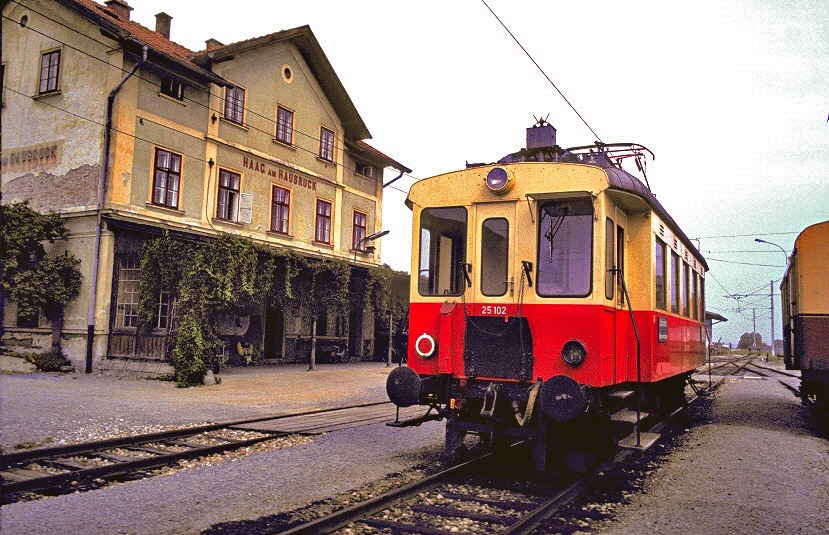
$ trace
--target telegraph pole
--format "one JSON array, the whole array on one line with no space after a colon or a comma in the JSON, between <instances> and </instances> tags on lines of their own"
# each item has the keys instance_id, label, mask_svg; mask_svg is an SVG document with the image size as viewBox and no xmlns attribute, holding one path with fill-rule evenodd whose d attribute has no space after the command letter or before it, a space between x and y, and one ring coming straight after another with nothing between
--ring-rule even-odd
<instances>
[{"instance_id":1,"label":"telegraph pole","mask_svg":"<svg viewBox=\"0 0 829 535\"><path fill-rule=\"evenodd\" d=\"M771 335L771 356L775 358L775 345L774 340L775 336L774 321L774 288L773 286L774 282L772 279L770 282L770 297Z\"/></svg>"}]
</instances>

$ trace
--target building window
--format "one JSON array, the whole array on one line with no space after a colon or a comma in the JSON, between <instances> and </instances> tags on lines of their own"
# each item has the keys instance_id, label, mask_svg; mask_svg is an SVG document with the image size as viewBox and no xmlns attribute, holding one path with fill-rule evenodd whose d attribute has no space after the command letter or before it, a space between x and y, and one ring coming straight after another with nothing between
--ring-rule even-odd
<instances>
[{"instance_id":1,"label":"building window","mask_svg":"<svg viewBox=\"0 0 829 535\"><path fill-rule=\"evenodd\" d=\"M359 175L369 178L373 178L374 170L371 165L360 162L356 162L355 172Z\"/></svg>"},{"instance_id":2,"label":"building window","mask_svg":"<svg viewBox=\"0 0 829 535\"><path fill-rule=\"evenodd\" d=\"M156 148L155 159L153 189L153 203L159 205L166 206L172 208L178 208L178 199L180 186L181 168L181 155L180 155L158 148Z\"/></svg>"},{"instance_id":3,"label":"building window","mask_svg":"<svg viewBox=\"0 0 829 535\"><path fill-rule=\"evenodd\" d=\"M320 144L319 157L328 161L333 161L334 157L334 132L324 127L321 127L320 136Z\"/></svg>"},{"instance_id":4,"label":"building window","mask_svg":"<svg viewBox=\"0 0 829 535\"><path fill-rule=\"evenodd\" d=\"M367 225L367 215L356 210L353 214L353 226L352 249L356 250L365 251L365 244L362 240L366 237Z\"/></svg>"},{"instance_id":5,"label":"building window","mask_svg":"<svg viewBox=\"0 0 829 535\"><path fill-rule=\"evenodd\" d=\"M165 95L180 100L184 100L184 87L182 81L173 77L162 77L160 92Z\"/></svg>"},{"instance_id":6,"label":"building window","mask_svg":"<svg viewBox=\"0 0 829 535\"><path fill-rule=\"evenodd\" d=\"M38 94L44 94L58 91L58 86L61 50L54 50L52 51L43 53L41 57L41 62Z\"/></svg>"},{"instance_id":7,"label":"building window","mask_svg":"<svg viewBox=\"0 0 829 535\"><path fill-rule=\"evenodd\" d=\"M288 109L278 106L277 117L277 122L276 139L280 142L290 145L293 145L293 129L294 113Z\"/></svg>"},{"instance_id":8,"label":"building window","mask_svg":"<svg viewBox=\"0 0 829 535\"><path fill-rule=\"evenodd\" d=\"M153 321L153 327L159 329L167 329L171 327L170 322L170 314L171 304L170 293L162 289L159 293L159 299L156 308Z\"/></svg>"},{"instance_id":9,"label":"building window","mask_svg":"<svg viewBox=\"0 0 829 535\"><path fill-rule=\"evenodd\" d=\"M217 209L217 218L230 221L236 222L239 208L240 188L241 175L220 168L219 177L219 183Z\"/></svg>"},{"instance_id":10,"label":"building window","mask_svg":"<svg viewBox=\"0 0 829 535\"><path fill-rule=\"evenodd\" d=\"M332 204L329 202L317 199L316 208L315 241L328 244L331 244L331 224Z\"/></svg>"},{"instance_id":11,"label":"building window","mask_svg":"<svg viewBox=\"0 0 829 535\"><path fill-rule=\"evenodd\" d=\"M139 288L139 278L140 256L120 256L118 268L118 290L116 304L116 310L115 327L136 327L138 318Z\"/></svg>"},{"instance_id":12,"label":"building window","mask_svg":"<svg viewBox=\"0 0 829 535\"><path fill-rule=\"evenodd\" d=\"M16 326L20 328L38 328L40 323L40 310L38 309L33 312L29 313L24 312L18 309L17 313L16 322Z\"/></svg>"},{"instance_id":13,"label":"building window","mask_svg":"<svg viewBox=\"0 0 829 535\"><path fill-rule=\"evenodd\" d=\"M226 119L238 124L244 124L244 115L245 89L238 87L226 88L225 109L224 114Z\"/></svg>"},{"instance_id":14,"label":"building window","mask_svg":"<svg viewBox=\"0 0 829 535\"><path fill-rule=\"evenodd\" d=\"M673 250L671 253L671 275L672 279L670 288L671 288L670 296L671 308L671 312L679 314L680 284L680 262L679 257Z\"/></svg>"},{"instance_id":15,"label":"building window","mask_svg":"<svg viewBox=\"0 0 829 535\"><path fill-rule=\"evenodd\" d=\"M666 297L666 244L657 238L655 242L655 292L656 294L655 305L657 309L667 310Z\"/></svg>"},{"instance_id":16,"label":"building window","mask_svg":"<svg viewBox=\"0 0 829 535\"><path fill-rule=\"evenodd\" d=\"M290 200L290 190L283 187L273 186L271 225L271 230L283 234L288 234L289 230Z\"/></svg>"}]
</instances>

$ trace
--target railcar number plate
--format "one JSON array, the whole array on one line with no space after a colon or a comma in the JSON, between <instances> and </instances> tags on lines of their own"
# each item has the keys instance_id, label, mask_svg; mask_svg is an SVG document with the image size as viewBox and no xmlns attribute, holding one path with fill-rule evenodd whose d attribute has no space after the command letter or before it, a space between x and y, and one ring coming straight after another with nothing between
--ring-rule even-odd
<instances>
[{"instance_id":1,"label":"railcar number plate","mask_svg":"<svg viewBox=\"0 0 829 535\"><path fill-rule=\"evenodd\" d=\"M507 314L507 306L499 306L483 305L481 308L481 315L503 316Z\"/></svg>"}]
</instances>

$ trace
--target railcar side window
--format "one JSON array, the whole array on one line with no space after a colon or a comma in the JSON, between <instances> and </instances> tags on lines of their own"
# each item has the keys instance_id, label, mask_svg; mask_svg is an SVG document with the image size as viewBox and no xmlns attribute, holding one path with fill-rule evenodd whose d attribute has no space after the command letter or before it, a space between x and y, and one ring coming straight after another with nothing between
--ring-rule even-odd
<instances>
[{"instance_id":1,"label":"railcar side window","mask_svg":"<svg viewBox=\"0 0 829 535\"><path fill-rule=\"evenodd\" d=\"M679 310L680 282L680 260L678 255L672 251L671 254L671 275L672 279L670 288L671 288L670 296L671 302L671 312L678 314Z\"/></svg>"},{"instance_id":2,"label":"railcar side window","mask_svg":"<svg viewBox=\"0 0 829 535\"><path fill-rule=\"evenodd\" d=\"M426 296L449 295L460 295L464 288L464 281L460 265L466 261L467 217L466 209L461 207L435 208L422 210L420 217L420 249L418 283L419 293Z\"/></svg>"},{"instance_id":3,"label":"railcar side window","mask_svg":"<svg viewBox=\"0 0 829 535\"><path fill-rule=\"evenodd\" d=\"M656 237L655 246L655 289L656 295L655 304L657 309L667 310L666 299L666 244Z\"/></svg>"},{"instance_id":4,"label":"railcar side window","mask_svg":"<svg viewBox=\"0 0 829 535\"><path fill-rule=\"evenodd\" d=\"M692 272L692 286L691 290L692 318L696 320L700 320L698 311L699 301L699 296L698 292L699 278L698 274L696 272Z\"/></svg>"},{"instance_id":5,"label":"railcar side window","mask_svg":"<svg viewBox=\"0 0 829 535\"><path fill-rule=\"evenodd\" d=\"M605 293L606 299L610 300L614 299L615 281L615 276L612 271L614 267L614 252L615 246L614 241L615 237L614 230L614 223L612 219L607 218L605 232Z\"/></svg>"},{"instance_id":6,"label":"railcar side window","mask_svg":"<svg viewBox=\"0 0 829 535\"><path fill-rule=\"evenodd\" d=\"M682 289L682 313L685 317L690 315L689 304L690 304L689 291L690 286L689 282L690 270L689 266L687 262L682 262L682 272L683 270L681 283Z\"/></svg>"},{"instance_id":7,"label":"railcar side window","mask_svg":"<svg viewBox=\"0 0 829 535\"><path fill-rule=\"evenodd\" d=\"M539 295L546 297L583 297L590 294L592 282L592 248L593 208L590 200L571 200L569 201L549 201L541 205L539 219L537 289Z\"/></svg>"},{"instance_id":8,"label":"railcar side window","mask_svg":"<svg viewBox=\"0 0 829 535\"><path fill-rule=\"evenodd\" d=\"M482 226L481 247L481 291L484 296L501 296L506 293L508 284L509 234L509 222L503 218L491 218L484 221Z\"/></svg>"}]
</instances>

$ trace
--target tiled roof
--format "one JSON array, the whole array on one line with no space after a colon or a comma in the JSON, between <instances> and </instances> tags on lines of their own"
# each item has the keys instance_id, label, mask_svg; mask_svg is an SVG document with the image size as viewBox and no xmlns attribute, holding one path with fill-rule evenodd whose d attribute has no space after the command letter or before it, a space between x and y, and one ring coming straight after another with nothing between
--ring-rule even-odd
<instances>
[{"instance_id":1,"label":"tiled roof","mask_svg":"<svg viewBox=\"0 0 829 535\"><path fill-rule=\"evenodd\" d=\"M200 72L205 72L202 68L191 61L193 52L187 48L166 38L162 35L136 22L121 17L115 10L91 0L63 0L64 4L81 8L80 11L95 22L105 26L112 25L126 33L130 37L156 51L171 57Z\"/></svg>"},{"instance_id":2,"label":"tiled roof","mask_svg":"<svg viewBox=\"0 0 829 535\"><path fill-rule=\"evenodd\" d=\"M413 171L372 146L361 140L355 142L356 146L368 152L381 159L385 160L386 165L387 165L405 173L410 173Z\"/></svg>"}]
</instances>

